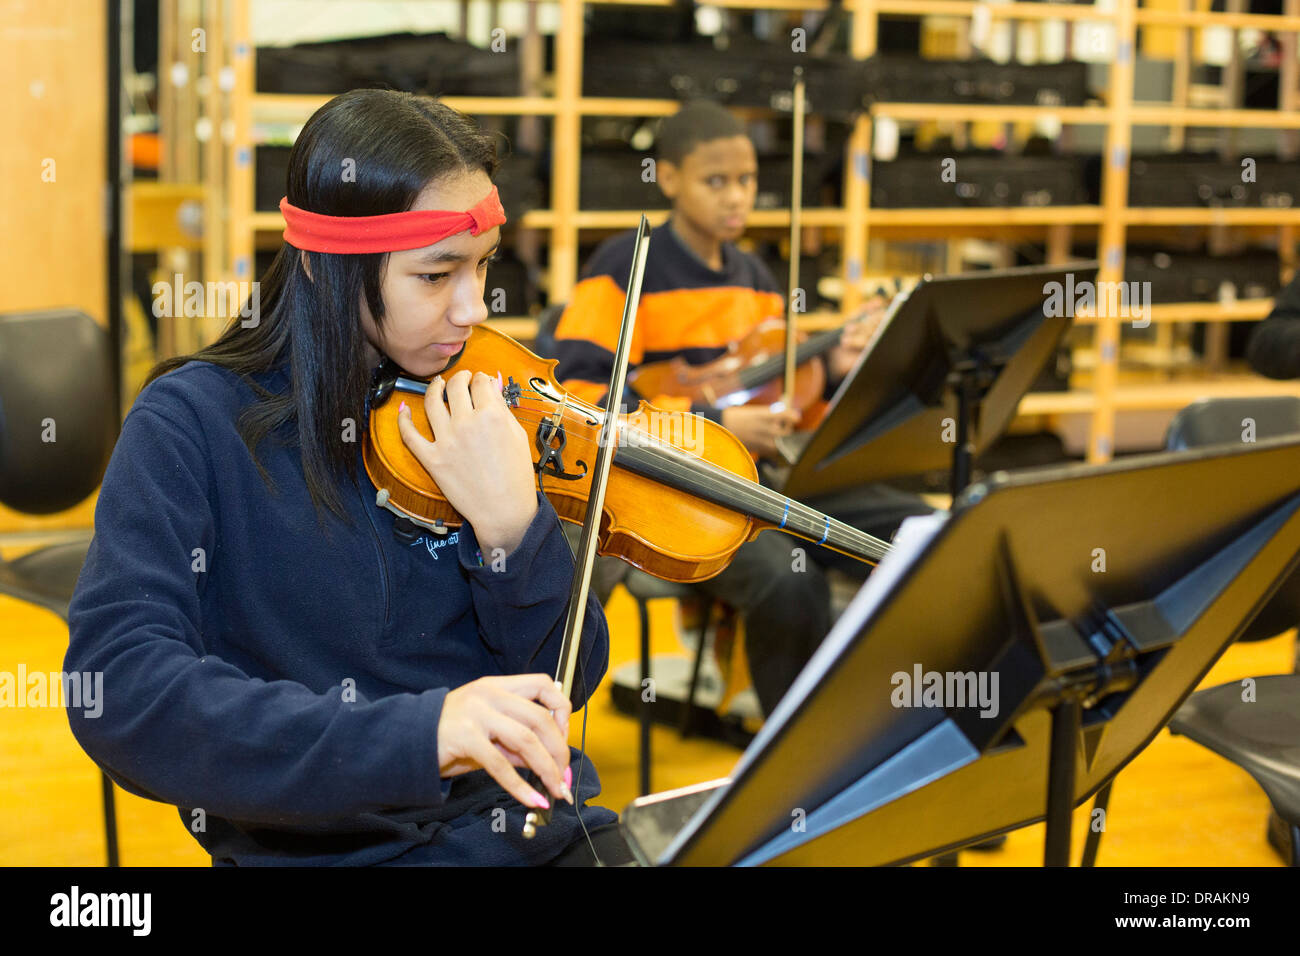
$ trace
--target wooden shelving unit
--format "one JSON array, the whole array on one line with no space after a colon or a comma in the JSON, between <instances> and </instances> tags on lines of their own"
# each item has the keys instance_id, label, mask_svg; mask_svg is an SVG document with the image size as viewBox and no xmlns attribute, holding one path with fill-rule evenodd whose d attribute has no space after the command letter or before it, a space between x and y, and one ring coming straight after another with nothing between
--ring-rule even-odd
<instances>
[{"instance_id":1,"label":"wooden shelving unit","mask_svg":"<svg viewBox=\"0 0 1300 956\"><path fill-rule=\"evenodd\" d=\"M867 274L869 239L898 240L976 236L1007 240L1044 239L1049 261L1065 261L1075 232L1097 238L1102 282L1122 281L1128 229L1206 227L1277 228L1283 269L1293 268L1300 209L1129 208L1128 165L1134 126L1171 126L1179 143L1185 128L1300 130L1295 37L1300 30L1300 0L1288 0L1285 15L1243 14L1240 0L1229 0L1229 13L1194 10L1195 0L1164 0L1159 7L1118 0L1108 10L1089 3L985 3L972 0L844 0L851 18L850 53L863 58L874 55L880 15L970 17L998 21L1060 21L1107 24L1115 31L1115 51L1102 106L1030 106L880 102L854 122L846 149L844 207L803 209L803 225L841 244L844 315L854 312L862 301L859 280ZM1053 119L1065 125L1091 125L1105 128L1101 199L1098 205L1000 208L870 209L869 173L873 123L885 117L901 124L993 122L1011 124ZM542 115L552 122L552 208L526 213L519 226L536 232L549 251L549 301L566 301L576 281L581 234L633 227L640 210L585 211L578 208L581 120L588 116L655 116L672 114L680 104L673 100L582 96L583 0L532 0L559 6L559 22L549 96L445 97L447 104L474 115ZM226 235L218 272L236 279L250 280L257 233L276 233L284 227L279 213L253 211L253 127L258 122L302 122L329 97L256 92L248 0L231 0L228 48L232 70ZM1093 327L1095 361L1089 390L1027 396L1020 411L1025 415L1090 414L1089 460L1104 461L1113 455L1116 413L1127 409L1176 408L1203 394L1300 394L1300 387L1248 377L1134 386L1119 383L1120 318L1104 316L1077 320ZM1287 31L1279 110L1193 108L1186 93L1192 58L1191 34L1207 27ZM1134 102L1134 63L1140 27L1176 28L1183 32L1175 65L1175 95L1173 103ZM1153 306L1151 323L1248 321L1268 314L1269 299L1224 304L1192 303ZM802 11L827 9L826 0L722 0L717 6L740 10ZM760 210L749 221L754 229L788 228L789 210ZM527 338L534 326L527 317L493 319L508 333ZM839 315L806 315L801 322L811 330L835 325ZM674 0L637 0L641 6L669 6ZM653 212L651 222L662 222L667 212Z\"/></svg>"}]
</instances>

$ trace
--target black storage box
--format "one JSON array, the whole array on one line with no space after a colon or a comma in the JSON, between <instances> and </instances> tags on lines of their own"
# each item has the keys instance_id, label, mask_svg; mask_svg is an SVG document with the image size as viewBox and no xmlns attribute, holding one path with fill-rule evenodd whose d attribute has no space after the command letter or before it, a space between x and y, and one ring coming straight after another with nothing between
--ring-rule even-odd
<instances>
[{"instance_id":1,"label":"black storage box","mask_svg":"<svg viewBox=\"0 0 1300 956\"><path fill-rule=\"evenodd\" d=\"M1031 156L965 152L953 155L921 154L902 156L890 162L873 163L872 188L872 206L880 208L996 207L1071 205L1085 203L1084 158L1069 155ZM955 182L944 182L945 159L953 159Z\"/></svg>"},{"instance_id":2,"label":"black storage box","mask_svg":"<svg viewBox=\"0 0 1300 956\"><path fill-rule=\"evenodd\" d=\"M583 148L580 160L579 206L584 210L623 210L664 209L670 206L655 181L646 182L643 178L644 163L650 154L630 149Z\"/></svg>"},{"instance_id":3,"label":"black storage box","mask_svg":"<svg viewBox=\"0 0 1300 956\"><path fill-rule=\"evenodd\" d=\"M681 43L654 43L588 38L584 54L584 95L604 97L664 98L684 100L703 97L730 106L764 107L790 111L795 66L803 67L808 113L841 118L863 110L866 87L863 61L839 54L820 57L792 52L787 46L740 38L723 50L704 39Z\"/></svg>"},{"instance_id":4,"label":"black storage box","mask_svg":"<svg viewBox=\"0 0 1300 956\"><path fill-rule=\"evenodd\" d=\"M538 292L531 280L526 265L503 247L500 253L500 258L489 266L485 284L484 297L489 309L489 318L518 317L528 315L533 307L538 304Z\"/></svg>"},{"instance_id":5,"label":"black storage box","mask_svg":"<svg viewBox=\"0 0 1300 956\"><path fill-rule=\"evenodd\" d=\"M1223 283L1228 283L1238 299L1268 297L1276 294L1280 286L1280 264L1275 252L1266 249L1230 256L1213 256L1198 252L1130 247L1125 258L1125 282L1151 282L1151 301L1155 303L1202 301L1218 301Z\"/></svg>"},{"instance_id":6,"label":"black storage box","mask_svg":"<svg viewBox=\"0 0 1300 956\"><path fill-rule=\"evenodd\" d=\"M1082 106L1088 98L1087 64L1079 61L1026 65L1015 63L1001 64L988 60L933 60L901 55L879 55L865 61L868 99L872 101Z\"/></svg>"},{"instance_id":7,"label":"black storage box","mask_svg":"<svg viewBox=\"0 0 1300 956\"><path fill-rule=\"evenodd\" d=\"M257 145L254 151L255 162L254 189L254 208L258 211L279 211L280 200L286 195L287 184L288 158L292 148L288 146L266 145Z\"/></svg>"},{"instance_id":8,"label":"black storage box","mask_svg":"<svg viewBox=\"0 0 1300 956\"><path fill-rule=\"evenodd\" d=\"M1288 208L1300 202L1300 164L1269 157L1252 157L1254 165L1249 181L1245 178L1250 169L1242 166L1243 158L1226 161L1213 154L1184 154L1134 155L1131 162L1129 204L1135 206L1203 207L1208 206Z\"/></svg>"},{"instance_id":9,"label":"black storage box","mask_svg":"<svg viewBox=\"0 0 1300 956\"><path fill-rule=\"evenodd\" d=\"M432 95L518 95L521 89L518 41L509 41L502 52L477 47L440 34L415 34L405 33L281 47L261 47L256 52L256 85L259 92L337 94L356 88L386 88Z\"/></svg>"}]
</instances>

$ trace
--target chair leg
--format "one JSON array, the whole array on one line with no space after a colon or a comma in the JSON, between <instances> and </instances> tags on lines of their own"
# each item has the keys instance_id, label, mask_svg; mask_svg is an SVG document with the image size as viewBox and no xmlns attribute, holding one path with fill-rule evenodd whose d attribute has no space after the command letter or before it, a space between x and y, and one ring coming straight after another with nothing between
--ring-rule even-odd
<instances>
[{"instance_id":1,"label":"chair leg","mask_svg":"<svg viewBox=\"0 0 1300 956\"><path fill-rule=\"evenodd\" d=\"M1287 866L1300 868L1300 827L1283 820L1275 809L1270 808L1266 829L1266 841L1278 852Z\"/></svg>"},{"instance_id":2,"label":"chair leg","mask_svg":"<svg viewBox=\"0 0 1300 956\"><path fill-rule=\"evenodd\" d=\"M1094 867L1103 830L1092 828L1091 819L1081 861L1081 867ZM1102 810L1104 821L1113 782L1113 780L1104 785L1102 789L1097 793L1093 807L1093 811Z\"/></svg>"},{"instance_id":3,"label":"chair leg","mask_svg":"<svg viewBox=\"0 0 1300 956\"><path fill-rule=\"evenodd\" d=\"M713 615L714 602L708 601L705 607L694 656L688 693L684 701L680 725L680 736L684 739L690 736L693 720L693 714L701 666L704 655L709 628Z\"/></svg>"},{"instance_id":4,"label":"chair leg","mask_svg":"<svg viewBox=\"0 0 1300 956\"><path fill-rule=\"evenodd\" d=\"M107 866L111 868L119 868L119 860L113 783L106 773L101 770L101 783L107 856Z\"/></svg>"},{"instance_id":5,"label":"chair leg","mask_svg":"<svg viewBox=\"0 0 1300 956\"><path fill-rule=\"evenodd\" d=\"M653 689L653 685L647 685L647 681L651 679L650 670L650 624L647 604L645 600L637 599L640 622L640 651L641 667L639 727L640 733L640 796L648 795L651 791L651 702L647 697L647 689Z\"/></svg>"}]
</instances>

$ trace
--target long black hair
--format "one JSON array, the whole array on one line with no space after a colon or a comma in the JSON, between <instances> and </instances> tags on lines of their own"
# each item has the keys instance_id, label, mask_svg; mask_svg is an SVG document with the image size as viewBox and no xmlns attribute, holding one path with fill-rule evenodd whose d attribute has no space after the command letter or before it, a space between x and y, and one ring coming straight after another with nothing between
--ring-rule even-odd
<instances>
[{"instance_id":1,"label":"long black hair","mask_svg":"<svg viewBox=\"0 0 1300 956\"><path fill-rule=\"evenodd\" d=\"M345 439L345 421L353 421L352 435L360 441L366 391L370 382L360 308L362 293L377 327L382 329L385 312L380 290L388 253L332 254L309 252L310 276L304 267L302 251L285 242L260 283L260 320L246 329L237 315L217 340L195 353L161 360L146 377L145 384L195 359L212 363L241 375L260 398L242 411L236 426L266 484L274 491L269 475L257 457L257 447L266 436L295 421L306 484L320 520L323 506L347 520L336 484L341 473L357 483L356 444ZM387 90L369 89L349 91L326 102L306 123L290 152L286 194L291 205L317 213L341 216L367 216L407 211L428 184L450 173L481 170L493 177L498 165L496 142L469 118L429 97ZM271 393L249 378L284 364L290 368L291 388L284 394Z\"/></svg>"}]
</instances>

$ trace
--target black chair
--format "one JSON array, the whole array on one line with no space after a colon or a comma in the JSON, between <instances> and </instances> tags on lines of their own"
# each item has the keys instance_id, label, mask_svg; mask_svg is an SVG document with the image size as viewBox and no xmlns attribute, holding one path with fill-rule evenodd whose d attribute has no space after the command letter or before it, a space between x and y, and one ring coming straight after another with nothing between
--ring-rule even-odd
<instances>
[{"instance_id":1,"label":"black chair","mask_svg":"<svg viewBox=\"0 0 1300 956\"><path fill-rule=\"evenodd\" d=\"M1300 673L1255 678L1257 699L1249 703L1242 701L1242 684L1236 682L1199 691L1191 695L1170 721L1169 732L1188 737L1245 769L1263 788L1274 808L1265 833L1290 866L1300 866L1300 749ZM1166 433L1166 450L1176 451L1216 444L1233 444L1300 433L1300 396L1268 396L1247 398L1202 399L1177 412ZM1254 641L1272 638L1300 624L1300 567L1283 581L1280 587L1238 640ZM1094 863L1101 832L1090 831L1085 847L1084 866ZM1099 790L1094 807L1106 809L1113 781Z\"/></svg>"},{"instance_id":2,"label":"black chair","mask_svg":"<svg viewBox=\"0 0 1300 956\"><path fill-rule=\"evenodd\" d=\"M107 332L86 314L70 309L0 315L0 502L11 509L34 515L56 513L82 502L100 483L119 430L117 403L112 400L114 354ZM0 593L46 608L67 622L69 605L92 536L82 535L73 540L46 546L7 563L0 556ZM119 865L113 783L101 769L101 783L108 867Z\"/></svg>"},{"instance_id":3,"label":"black chair","mask_svg":"<svg viewBox=\"0 0 1300 956\"><path fill-rule=\"evenodd\" d=\"M1246 440L1245 433L1251 429L1256 440L1300 433L1300 396L1262 396L1258 397L1201 399L1180 410L1171 421L1166 433L1165 450L1177 451L1217 444L1238 444Z\"/></svg>"},{"instance_id":4,"label":"black chair","mask_svg":"<svg viewBox=\"0 0 1300 956\"><path fill-rule=\"evenodd\" d=\"M1300 675L1287 674L1254 678L1253 700L1245 700L1244 682L1233 682L1194 693L1177 712L1169 725L1171 733L1183 735L1245 769L1263 789L1273 807L1266 836L1291 867L1300 866Z\"/></svg>"},{"instance_id":5,"label":"black chair","mask_svg":"<svg viewBox=\"0 0 1300 956\"><path fill-rule=\"evenodd\" d=\"M689 688L682 702L678 725L682 737L690 736L702 662L715 603L695 586L664 581L630 566L616 579L602 582L605 593L601 595L602 603L616 584L623 583L638 605L640 660L640 681L637 688L639 703L637 710L639 725L639 787L641 796L651 793L651 730L654 712L640 690L651 676L649 601L668 598L681 601L702 598L705 602L702 621L693 659ZM548 305L540 314L532 351L543 357L555 358L557 353L555 332L565 307L563 303ZM570 533L571 544L576 548L577 536ZM717 602L728 613L727 606Z\"/></svg>"}]
</instances>

